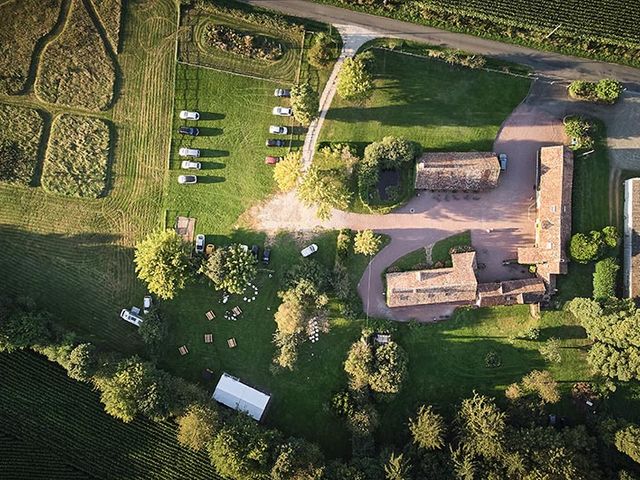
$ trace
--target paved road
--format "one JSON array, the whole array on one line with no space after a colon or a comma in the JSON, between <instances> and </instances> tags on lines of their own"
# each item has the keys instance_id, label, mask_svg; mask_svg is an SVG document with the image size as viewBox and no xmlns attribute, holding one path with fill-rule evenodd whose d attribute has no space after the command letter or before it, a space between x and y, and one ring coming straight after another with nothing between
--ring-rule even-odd
<instances>
[{"instance_id":1,"label":"paved road","mask_svg":"<svg viewBox=\"0 0 640 480\"><path fill-rule=\"evenodd\" d=\"M283 12L295 16L312 19L326 23L357 26L376 32L382 36L411 40L446 46L526 65L531 67L544 77L571 80L578 78L595 79L607 76L614 77L625 83L631 90L640 92L640 69L628 67L531 49L511 44L503 43L463 34L453 33L433 28L353 11L336 7L314 3L307 0L241 0L250 4Z\"/></svg>"}]
</instances>

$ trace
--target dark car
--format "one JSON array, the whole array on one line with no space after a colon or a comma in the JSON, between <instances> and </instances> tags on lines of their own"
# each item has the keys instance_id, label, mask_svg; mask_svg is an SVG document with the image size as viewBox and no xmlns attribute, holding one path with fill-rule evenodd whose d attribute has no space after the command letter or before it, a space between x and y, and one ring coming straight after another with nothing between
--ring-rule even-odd
<instances>
[{"instance_id":1,"label":"dark car","mask_svg":"<svg viewBox=\"0 0 640 480\"><path fill-rule=\"evenodd\" d=\"M266 146L269 147L283 147L287 144L284 140L278 139L270 139L266 140Z\"/></svg>"},{"instance_id":2,"label":"dark car","mask_svg":"<svg viewBox=\"0 0 640 480\"><path fill-rule=\"evenodd\" d=\"M259 258L259 249L258 245L252 245L251 249L251 253L255 258L257 261Z\"/></svg>"},{"instance_id":3,"label":"dark car","mask_svg":"<svg viewBox=\"0 0 640 480\"><path fill-rule=\"evenodd\" d=\"M183 126L179 128L179 133L184 135L197 136L199 135L199 129L195 127L189 127Z\"/></svg>"},{"instance_id":4,"label":"dark car","mask_svg":"<svg viewBox=\"0 0 640 480\"><path fill-rule=\"evenodd\" d=\"M263 252L262 258L262 262L266 265L268 265L270 261L271 251L269 248L265 248Z\"/></svg>"},{"instance_id":5,"label":"dark car","mask_svg":"<svg viewBox=\"0 0 640 480\"><path fill-rule=\"evenodd\" d=\"M291 96L290 90L289 89L285 89L277 88L279 89L275 89L274 94L275 97L283 97L287 98Z\"/></svg>"},{"instance_id":6,"label":"dark car","mask_svg":"<svg viewBox=\"0 0 640 480\"><path fill-rule=\"evenodd\" d=\"M283 159L281 158L283 157L273 156L268 156L266 157L265 158L265 164L270 165L274 165Z\"/></svg>"}]
</instances>

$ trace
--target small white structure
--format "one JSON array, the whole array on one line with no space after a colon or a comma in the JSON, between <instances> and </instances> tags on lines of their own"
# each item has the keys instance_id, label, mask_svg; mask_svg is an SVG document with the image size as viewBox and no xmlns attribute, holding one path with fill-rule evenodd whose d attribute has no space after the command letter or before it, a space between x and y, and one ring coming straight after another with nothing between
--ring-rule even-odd
<instances>
[{"instance_id":1,"label":"small white structure","mask_svg":"<svg viewBox=\"0 0 640 480\"><path fill-rule=\"evenodd\" d=\"M122 309L120 313L120 317L126 321L138 327L140 326L143 321L143 319L141 318L136 314L126 309Z\"/></svg>"},{"instance_id":2,"label":"small white structure","mask_svg":"<svg viewBox=\"0 0 640 480\"><path fill-rule=\"evenodd\" d=\"M260 421L267 407L270 396L244 384L238 379L226 373L223 373L211 397L220 403L236 410L243 411L256 420Z\"/></svg>"}]
</instances>

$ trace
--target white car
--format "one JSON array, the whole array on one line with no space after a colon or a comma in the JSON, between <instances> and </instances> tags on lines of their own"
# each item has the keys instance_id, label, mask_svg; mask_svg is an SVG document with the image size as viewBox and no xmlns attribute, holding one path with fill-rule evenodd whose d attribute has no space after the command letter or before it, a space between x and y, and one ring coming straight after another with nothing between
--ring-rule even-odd
<instances>
[{"instance_id":1,"label":"white car","mask_svg":"<svg viewBox=\"0 0 640 480\"><path fill-rule=\"evenodd\" d=\"M143 319L134 314L128 310L127 309L123 309L120 313L120 317L126 321L138 327L139 327L142 322L143 322Z\"/></svg>"},{"instance_id":2,"label":"white car","mask_svg":"<svg viewBox=\"0 0 640 480\"><path fill-rule=\"evenodd\" d=\"M196 236L195 243L195 253L200 254L204 252L205 242L206 239L204 234L199 234Z\"/></svg>"},{"instance_id":3,"label":"white car","mask_svg":"<svg viewBox=\"0 0 640 480\"><path fill-rule=\"evenodd\" d=\"M285 135L289 132L288 131L287 127L273 125L269 127L269 133L272 134L278 134Z\"/></svg>"},{"instance_id":4,"label":"white car","mask_svg":"<svg viewBox=\"0 0 640 480\"><path fill-rule=\"evenodd\" d=\"M143 299L143 313L148 314L151 309L153 305L152 297L149 295L145 295Z\"/></svg>"},{"instance_id":5,"label":"white car","mask_svg":"<svg viewBox=\"0 0 640 480\"><path fill-rule=\"evenodd\" d=\"M306 258L307 257L318 251L318 246L315 244L311 244L305 248L301 251L301 255Z\"/></svg>"},{"instance_id":6,"label":"white car","mask_svg":"<svg viewBox=\"0 0 640 480\"><path fill-rule=\"evenodd\" d=\"M201 115L197 112L193 111L186 111L184 110L180 112L180 118L184 120L199 120L200 116Z\"/></svg>"},{"instance_id":7,"label":"white car","mask_svg":"<svg viewBox=\"0 0 640 480\"><path fill-rule=\"evenodd\" d=\"M272 111L273 115L282 116L291 116L292 114L292 109L288 107L274 107Z\"/></svg>"},{"instance_id":8,"label":"white car","mask_svg":"<svg viewBox=\"0 0 640 480\"><path fill-rule=\"evenodd\" d=\"M183 147L179 149L179 156L184 157L196 157L194 158L200 157L200 151L199 149L195 149L184 147Z\"/></svg>"},{"instance_id":9,"label":"white car","mask_svg":"<svg viewBox=\"0 0 640 480\"><path fill-rule=\"evenodd\" d=\"M181 162L181 167L182 169L193 170L200 170L201 168L201 163L187 160L185 160Z\"/></svg>"},{"instance_id":10,"label":"white car","mask_svg":"<svg viewBox=\"0 0 640 480\"><path fill-rule=\"evenodd\" d=\"M178 178L178 183L182 185L189 184L196 184L197 182L197 176L193 175L180 175Z\"/></svg>"}]
</instances>

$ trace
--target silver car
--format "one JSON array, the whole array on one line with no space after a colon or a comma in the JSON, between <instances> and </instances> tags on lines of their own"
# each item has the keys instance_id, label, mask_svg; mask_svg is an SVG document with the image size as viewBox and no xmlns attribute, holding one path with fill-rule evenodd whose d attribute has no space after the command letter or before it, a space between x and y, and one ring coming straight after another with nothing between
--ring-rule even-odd
<instances>
[{"instance_id":1,"label":"silver car","mask_svg":"<svg viewBox=\"0 0 640 480\"><path fill-rule=\"evenodd\" d=\"M288 131L287 127L283 126L270 125L269 129L269 133L272 134L278 134L285 135L289 132Z\"/></svg>"},{"instance_id":2,"label":"silver car","mask_svg":"<svg viewBox=\"0 0 640 480\"><path fill-rule=\"evenodd\" d=\"M181 167L182 169L193 170L200 170L201 168L201 163L187 160L185 160L181 162Z\"/></svg>"},{"instance_id":3,"label":"silver car","mask_svg":"<svg viewBox=\"0 0 640 480\"><path fill-rule=\"evenodd\" d=\"M273 115L282 116L291 116L292 114L292 109L288 107L283 107L277 106L279 107L274 107L272 111Z\"/></svg>"},{"instance_id":4,"label":"silver car","mask_svg":"<svg viewBox=\"0 0 640 480\"><path fill-rule=\"evenodd\" d=\"M197 176L193 175L180 175L178 178L178 183L182 185L196 184L198 179L197 180Z\"/></svg>"}]
</instances>

